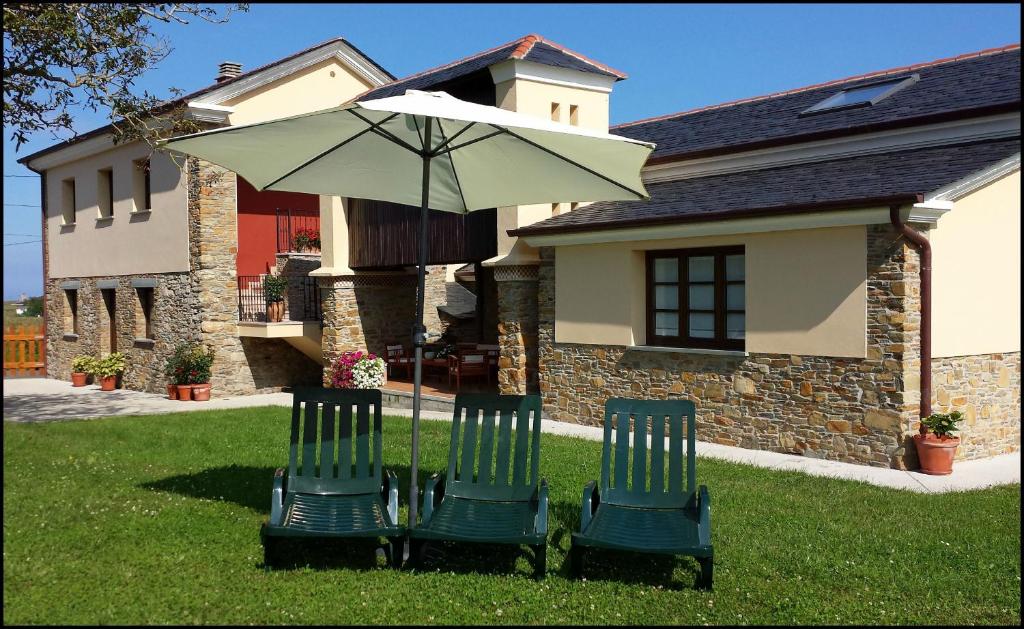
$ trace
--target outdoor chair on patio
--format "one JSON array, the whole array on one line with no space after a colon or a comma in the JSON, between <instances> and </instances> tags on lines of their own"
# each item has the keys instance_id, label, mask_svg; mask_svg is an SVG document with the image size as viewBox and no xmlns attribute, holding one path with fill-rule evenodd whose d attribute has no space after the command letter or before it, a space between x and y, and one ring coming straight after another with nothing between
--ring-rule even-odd
<instances>
[{"instance_id":1,"label":"outdoor chair on patio","mask_svg":"<svg viewBox=\"0 0 1024 629\"><path fill-rule=\"evenodd\" d=\"M584 488L580 531L572 534L569 556L571 572L578 576L582 568L583 554L586 548L609 549L696 557L701 569L699 587L710 589L713 583L713 549L710 538L710 502L706 485L696 489L695 451L695 407L691 401L679 400L652 401L612 398L605 403L604 438L600 486L592 480ZM683 486L683 428L684 416L686 420L686 487ZM665 479L665 438L669 441L667 487ZM633 425L632 465L629 458L631 416ZM648 425L652 434L649 456L647 442ZM632 469L631 482L626 484Z\"/></svg>"},{"instance_id":2,"label":"outdoor chair on patio","mask_svg":"<svg viewBox=\"0 0 1024 629\"><path fill-rule=\"evenodd\" d=\"M398 479L392 471L382 471L382 443L381 392L377 390L348 390L304 387L294 389L291 425L289 468L279 468L274 475L270 517L261 530L266 565L271 566L276 558L276 543L283 537L318 538L387 538L390 544L384 548L393 567L401 566L405 529L398 523Z\"/></svg>"},{"instance_id":3,"label":"outdoor chair on patio","mask_svg":"<svg viewBox=\"0 0 1024 629\"><path fill-rule=\"evenodd\" d=\"M489 368L496 378L498 370L498 365L500 353L500 346L495 344L477 344L476 349L485 353L487 357Z\"/></svg>"},{"instance_id":4,"label":"outdoor chair on patio","mask_svg":"<svg viewBox=\"0 0 1024 629\"><path fill-rule=\"evenodd\" d=\"M453 378L455 379L456 390L461 389L461 380L465 377L485 377L488 385L492 382L490 376L491 372L486 352L473 350L466 350L449 357L449 389Z\"/></svg>"},{"instance_id":5,"label":"outdoor chair on patio","mask_svg":"<svg viewBox=\"0 0 1024 629\"><path fill-rule=\"evenodd\" d=\"M389 378L393 376L396 370L403 370L407 379L411 379L414 366L414 360L408 353L403 345L399 344L386 345L386 352L385 357L387 368Z\"/></svg>"},{"instance_id":6,"label":"outdoor chair on patio","mask_svg":"<svg viewBox=\"0 0 1024 629\"><path fill-rule=\"evenodd\" d=\"M443 476L436 474L427 481L423 496L421 524L410 530L410 559L423 560L426 543L437 540L531 546L534 554L534 576L543 578L546 565L548 488L546 479L538 482L540 454L541 406L539 395L458 394L455 401L447 473Z\"/></svg>"}]
</instances>

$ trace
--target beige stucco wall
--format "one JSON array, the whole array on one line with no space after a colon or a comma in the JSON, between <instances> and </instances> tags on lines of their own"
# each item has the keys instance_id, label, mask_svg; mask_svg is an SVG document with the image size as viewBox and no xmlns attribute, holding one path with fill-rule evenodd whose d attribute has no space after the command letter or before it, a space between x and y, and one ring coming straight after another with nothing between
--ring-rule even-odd
<instances>
[{"instance_id":1,"label":"beige stucco wall","mask_svg":"<svg viewBox=\"0 0 1024 629\"><path fill-rule=\"evenodd\" d=\"M49 278L85 277L189 271L187 218L186 207L186 180L175 163L163 153L153 153L151 164L151 193L152 211L133 214L133 161L145 158L149 153L149 146L136 142L47 170L47 226L49 265ZM99 220L97 172L107 168L112 169L114 184L114 210L112 219ZM62 226L62 181L71 177L76 179L76 221L74 225Z\"/></svg>"},{"instance_id":2,"label":"beige stucco wall","mask_svg":"<svg viewBox=\"0 0 1024 629\"><path fill-rule=\"evenodd\" d=\"M1021 182L1018 170L969 194L955 203L953 209L943 216L929 234L933 252L933 356L937 358L1020 351L1021 300Z\"/></svg>"},{"instance_id":3,"label":"beige stucco wall","mask_svg":"<svg viewBox=\"0 0 1024 629\"><path fill-rule=\"evenodd\" d=\"M231 125L246 124L339 106L371 87L368 82L343 66L337 59L331 58L284 78L225 102L221 105L234 107L234 111L228 116Z\"/></svg>"},{"instance_id":4,"label":"beige stucco wall","mask_svg":"<svg viewBox=\"0 0 1024 629\"><path fill-rule=\"evenodd\" d=\"M747 352L853 357L866 356L866 232L863 226L824 229L798 230L730 236L556 247L555 266L555 342L609 345L639 345L645 343L645 250L734 245L744 245L746 258Z\"/></svg>"},{"instance_id":5,"label":"beige stucco wall","mask_svg":"<svg viewBox=\"0 0 1024 629\"><path fill-rule=\"evenodd\" d=\"M523 79L515 79L496 84L496 102L498 107L548 120L552 119L551 104L560 103L560 122L570 124L570 105L578 105L578 127L607 132L609 123L609 98L610 94L588 89L542 83ZM498 256L505 255L510 251L517 238L507 236L507 231L532 224L552 217L552 204L534 204L499 208L498 215ZM578 199L564 199L561 208L562 213L570 210L570 202Z\"/></svg>"}]
</instances>

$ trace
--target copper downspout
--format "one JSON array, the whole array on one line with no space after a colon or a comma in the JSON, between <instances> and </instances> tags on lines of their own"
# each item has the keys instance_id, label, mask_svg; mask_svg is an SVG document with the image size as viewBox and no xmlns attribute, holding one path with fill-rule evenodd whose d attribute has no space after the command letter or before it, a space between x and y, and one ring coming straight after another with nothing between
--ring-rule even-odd
<instances>
[{"instance_id":1,"label":"copper downspout","mask_svg":"<svg viewBox=\"0 0 1024 629\"><path fill-rule=\"evenodd\" d=\"M890 209L890 220L895 229L909 241L920 253L920 293L921 307L920 340L920 418L923 419L931 415L931 301L931 249L929 241L919 232L906 225L901 219L899 205L892 205ZM922 422L919 429L920 434L927 434L927 429Z\"/></svg>"}]
</instances>

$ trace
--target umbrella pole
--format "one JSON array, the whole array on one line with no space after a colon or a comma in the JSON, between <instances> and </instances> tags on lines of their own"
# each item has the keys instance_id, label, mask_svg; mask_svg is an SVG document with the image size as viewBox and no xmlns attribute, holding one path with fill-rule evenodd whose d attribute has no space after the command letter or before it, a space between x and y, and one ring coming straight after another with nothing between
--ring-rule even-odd
<instances>
[{"instance_id":1,"label":"umbrella pole","mask_svg":"<svg viewBox=\"0 0 1024 629\"><path fill-rule=\"evenodd\" d=\"M412 453L409 510L409 527L414 528L417 523L418 505L419 499L418 492L419 424L420 416L423 348L425 340L424 312L425 308L425 277L427 260L428 238L428 211L431 157L427 154L424 146L423 162L419 244L418 255L418 280L416 310L416 322L413 329L413 340L415 356L413 413L412 424ZM425 144L429 143L431 135L431 117L425 117Z\"/></svg>"}]
</instances>

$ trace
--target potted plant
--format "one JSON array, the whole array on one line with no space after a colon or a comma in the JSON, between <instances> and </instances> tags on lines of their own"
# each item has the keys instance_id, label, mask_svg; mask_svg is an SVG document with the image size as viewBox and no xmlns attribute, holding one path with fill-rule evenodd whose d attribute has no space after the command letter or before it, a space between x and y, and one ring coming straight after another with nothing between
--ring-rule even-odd
<instances>
[{"instance_id":1,"label":"potted plant","mask_svg":"<svg viewBox=\"0 0 1024 629\"><path fill-rule=\"evenodd\" d=\"M210 399L211 391L211 386L210 382L215 351L196 345L191 350L189 357L189 378L192 384L192 399L196 401L206 401Z\"/></svg>"},{"instance_id":2,"label":"potted plant","mask_svg":"<svg viewBox=\"0 0 1024 629\"><path fill-rule=\"evenodd\" d=\"M121 352L114 352L103 357L95 362L93 373L99 380L101 391L111 391L115 390L117 382L117 377L125 371L126 367L126 357Z\"/></svg>"},{"instance_id":3,"label":"potted plant","mask_svg":"<svg viewBox=\"0 0 1024 629\"><path fill-rule=\"evenodd\" d=\"M320 234L318 230L309 228L298 229L293 239L293 243L296 250L300 252L319 252L321 247L320 238Z\"/></svg>"},{"instance_id":4,"label":"potted plant","mask_svg":"<svg viewBox=\"0 0 1024 629\"><path fill-rule=\"evenodd\" d=\"M190 359L193 344L187 343L181 343L176 345L173 355L167 359L165 366L165 373L171 381L167 386L169 399L176 399L186 401L191 400Z\"/></svg>"},{"instance_id":5,"label":"potted plant","mask_svg":"<svg viewBox=\"0 0 1024 629\"><path fill-rule=\"evenodd\" d=\"M386 365L384 359L373 354L361 351L346 351L332 363L331 378L331 386L335 388L354 388L363 389L378 388L386 384Z\"/></svg>"},{"instance_id":6,"label":"potted plant","mask_svg":"<svg viewBox=\"0 0 1024 629\"><path fill-rule=\"evenodd\" d=\"M95 368L96 358L90 355L79 355L72 360L71 369L72 386L77 387L86 386L88 377L92 374Z\"/></svg>"},{"instance_id":7,"label":"potted plant","mask_svg":"<svg viewBox=\"0 0 1024 629\"><path fill-rule=\"evenodd\" d=\"M282 321L284 314L284 292L287 286L287 279L281 276L267 275L264 279L264 288L267 310L267 318L268 322L278 322Z\"/></svg>"},{"instance_id":8,"label":"potted plant","mask_svg":"<svg viewBox=\"0 0 1024 629\"><path fill-rule=\"evenodd\" d=\"M947 475L951 473L956 450L960 442L960 438L953 435L958 429L956 424L964 419L962 415L958 410L947 414L934 413L921 421L922 427L922 432L913 436L914 441L923 473L938 475Z\"/></svg>"}]
</instances>

